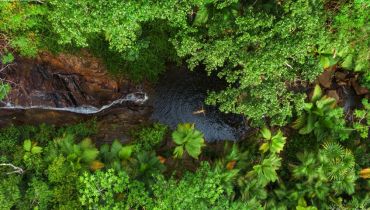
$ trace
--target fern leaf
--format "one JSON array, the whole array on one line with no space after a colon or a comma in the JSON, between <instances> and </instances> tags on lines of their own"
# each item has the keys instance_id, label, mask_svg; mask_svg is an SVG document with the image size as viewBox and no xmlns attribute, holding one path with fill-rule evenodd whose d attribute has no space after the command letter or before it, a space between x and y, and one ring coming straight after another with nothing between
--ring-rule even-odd
<instances>
[{"instance_id":1,"label":"fern leaf","mask_svg":"<svg viewBox=\"0 0 370 210\"><path fill-rule=\"evenodd\" d=\"M293 123L291 127L294 129L297 129L295 130L302 128L304 125L306 121L306 116L307 115L303 114L297 118Z\"/></svg>"},{"instance_id":2,"label":"fern leaf","mask_svg":"<svg viewBox=\"0 0 370 210\"><path fill-rule=\"evenodd\" d=\"M315 119L314 121L314 116L311 114L310 113L307 117L307 119L305 127L304 127L299 130L299 134L305 135L311 133L313 131L314 127Z\"/></svg>"},{"instance_id":3,"label":"fern leaf","mask_svg":"<svg viewBox=\"0 0 370 210\"><path fill-rule=\"evenodd\" d=\"M316 85L314 89L313 94L311 101L314 102L315 102L321 98L322 96L322 90L320 86L318 85Z\"/></svg>"}]
</instances>

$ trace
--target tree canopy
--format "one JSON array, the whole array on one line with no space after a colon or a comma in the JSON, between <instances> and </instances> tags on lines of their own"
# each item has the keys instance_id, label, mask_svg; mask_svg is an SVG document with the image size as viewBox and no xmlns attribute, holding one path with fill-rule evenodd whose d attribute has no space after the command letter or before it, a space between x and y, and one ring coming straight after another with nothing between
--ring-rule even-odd
<instances>
[{"instance_id":1,"label":"tree canopy","mask_svg":"<svg viewBox=\"0 0 370 210\"><path fill-rule=\"evenodd\" d=\"M144 79L155 80L159 73L163 72L167 61L179 62L184 59L191 70L203 65L207 72L227 81L228 85L224 90L210 93L207 103L219 106L222 111L246 115L256 125L261 125L265 120L274 125L284 125L292 118L293 113L301 111L305 95L295 87L299 81L313 81L326 68L338 64L346 68L364 72L363 83L368 85L369 49L368 1L356 0L350 3L325 0L249 1L239 1L235 0L225 1L210 0L184 1L173 0L165 1L89 1L85 0L64 2L52 0L45 2L1 2L1 18L3 23L0 29L10 40L10 46L18 50L21 54L31 56L39 50L54 50L58 51L73 48L89 48L98 55L104 58L115 73L128 73L136 80Z\"/></svg>"}]
</instances>

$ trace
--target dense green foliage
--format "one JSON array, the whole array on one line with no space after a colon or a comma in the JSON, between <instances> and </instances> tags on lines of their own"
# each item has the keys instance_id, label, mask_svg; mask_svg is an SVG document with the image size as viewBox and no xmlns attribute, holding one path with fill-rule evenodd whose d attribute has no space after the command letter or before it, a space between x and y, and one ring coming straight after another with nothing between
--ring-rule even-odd
<instances>
[{"instance_id":1,"label":"dense green foliage","mask_svg":"<svg viewBox=\"0 0 370 210\"><path fill-rule=\"evenodd\" d=\"M153 150L152 141L142 141L134 138L129 145L115 141L110 145L95 146L91 139L86 136L75 137L77 132L86 130L92 123L57 129L49 126L32 127L28 126L16 127L12 126L1 130L1 139L0 143L2 154L0 165L1 178L0 189L0 200L4 209L14 208L19 209L31 208L42 209L194 209L306 209L325 209L333 207L346 209L370 207L370 197L366 194L370 184L366 178L359 178L359 170L369 166L368 160L356 161L363 154L350 151L360 147L369 152L369 145L365 142L359 145L354 142L347 142L343 147L338 138L313 147L285 147L289 139L279 130L275 131L264 127L260 133L239 143L225 143L223 149L219 148L217 154L210 159L197 153L200 160L196 160L197 169L183 168L182 164L195 161L189 156L183 156L181 160L174 158L170 152ZM193 137L194 127L186 123L174 131L173 138L184 137L182 133L178 133L181 129L192 130L185 137ZM139 133L150 130L151 133L162 133L165 126L158 124L135 131ZM314 134L302 135L296 132L298 136L315 138ZM160 140L156 139L157 144L165 141L165 135ZM176 145L170 144L168 151L175 149ZM296 158L288 158L290 153L297 154ZM149 151L134 149L146 147ZM205 147L217 149L210 144ZM365 177L366 169L361 176Z\"/></svg>"},{"instance_id":2,"label":"dense green foliage","mask_svg":"<svg viewBox=\"0 0 370 210\"><path fill-rule=\"evenodd\" d=\"M4 2L0 4L1 33L8 38L9 50L14 48L24 55L34 55L39 50L59 51L80 48L88 48L95 54L101 57L115 74L128 73L135 79L144 79L155 80L159 73L163 72L167 61L178 61L185 59L190 69L203 65L208 73L224 79L228 84L223 90L210 93L207 103L218 105L222 111L244 114L256 125L262 125L264 120L273 125L284 125L291 119L294 113L303 109L304 94L294 91L297 82L314 80L325 68L338 64L347 69L362 72L364 84L369 84L368 71L369 65L369 2L365 0L344 1L314 0L294 0L280 1L270 0L261 2L252 0L242 1L193 0L185 1L170 0L166 1L131 1L121 2L113 1L89 0L65 2L54 0L45 2Z\"/></svg>"},{"instance_id":3,"label":"dense green foliage","mask_svg":"<svg viewBox=\"0 0 370 210\"><path fill-rule=\"evenodd\" d=\"M194 124L184 123L186 124L179 124L177 128L172 134L172 138L174 142L177 146L175 147L174 154L175 157L180 158L184 155L184 151L192 157L197 159L200 154L201 154L201 150L204 145L204 141L203 134L199 131L196 129Z\"/></svg>"},{"instance_id":4,"label":"dense green foliage","mask_svg":"<svg viewBox=\"0 0 370 210\"><path fill-rule=\"evenodd\" d=\"M129 74L133 80L155 80L165 70L167 62L186 63L189 70L202 70L225 81L225 85L219 91L210 91L206 103L219 106L221 112L243 114L257 131L234 143L205 144L204 136L191 122L182 124L172 131L165 125L156 123L133 130L129 142L123 143L117 140L98 146L99 142L95 135L98 130L96 121L61 127L47 125L31 126L12 126L0 129L0 205L2 209L222 209L370 209L370 146L369 142L370 110L368 99L362 99L362 105L352 112L346 112L317 85L311 90L311 84L324 70L340 68L354 73L363 86L370 87L369 15L370 4L368 0L269 0L261 1L249 0L125 1L86 0L74 1L50 0L46 1L0 1L0 45L1 75L3 70L16 61L18 55L31 57L42 51L78 53L82 47L102 59L111 73L117 76ZM9 93L10 85L0 77L0 101Z\"/></svg>"},{"instance_id":5,"label":"dense green foliage","mask_svg":"<svg viewBox=\"0 0 370 210\"><path fill-rule=\"evenodd\" d=\"M154 123L152 126L143 128L138 131L133 132L132 137L137 142L136 146L138 151L150 151L157 148L163 140L167 132L168 128L167 126L159 123Z\"/></svg>"},{"instance_id":6,"label":"dense green foliage","mask_svg":"<svg viewBox=\"0 0 370 210\"><path fill-rule=\"evenodd\" d=\"M369 134L370 120L370 105L367 99L363 99L362 101L363 107L364 105L363 109L361 109L355 110L355 112L354 114L356 118L354 124L354 128L359 132L361 137L365 139L368 138Z\"/></svg>"},{"instance_id":7,"label":"dense green foliage","mask_svg":"<svg viewBox=\"0 0 370 210\"><path fill-rule=\"evenodd\" d=\"M336 100L332 98L322 95L322 91L319 85L316 85L311 99L309 103L304 103L303 112L295 121L292 128L299 129L299 134L310 134L312 131L319 140L327 139L332 137L341 139L342 140L348 139L349 133L345 126L344 112L342 108L335 108L336 104Z\"/></svg>"},{"instance_id":8,"label":"dense green foliage","mask_svg":"<svg viewBox=\"0 0 370 210\"><path fill-rule=\"evenodd\" d=\"M4 99L10 90L10 85L6 83L2 82L0 84L0 100L3 100L3 97Z\"/></svg>"},{"instance_id":9,"label":"dense green foliage","mask_svg":"<svg viewBox=\"0 0 370 210\"><path fill-rule=\"evenodd\" d=\"M370 2L365 0L355 0L350 4L346 4L339 2L340 11L334 11L328 16L333 15L331 29L332 33L330 39L323 48L326 53L332 57L331 59L345 69L352 70L363 73L363 83L370 88L370 75L369 71L370 65L369 61L370 59L370 54L369 50L370 44L369 38L370 28L369 24L370 18L369 12L370 6Z\"/></svg>"}]
</instances>

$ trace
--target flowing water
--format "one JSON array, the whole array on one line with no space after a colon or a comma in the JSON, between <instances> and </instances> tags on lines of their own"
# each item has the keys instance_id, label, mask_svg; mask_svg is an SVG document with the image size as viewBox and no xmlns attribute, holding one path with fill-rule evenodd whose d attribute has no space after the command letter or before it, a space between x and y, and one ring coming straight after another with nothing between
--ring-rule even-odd
<instances>
[{"instance_id":1,"label":"flowing water","mask_svg":"<svg viewBox=\"0 0 370 210\"><path fill-rule=\"evenodd\" d=\"M72 107L61 107L39 106L41 105L33 106L25 106L13 105L10 103L5 103L5 106L1 107L0 106L0 111L3 110L39 110L52 111L67 112L81 114L85 114L89 115L102 113L103 111L108 110L113 107L122 105L125 102L131 102L139 105L144 103L147 101L148 97L146 93L142 92L134 92L136 93L131 93L119 99L115 100L109 104L105 105L100 108L95 107L86 105L82 106Z\"/></svg>"},{"instance_id":2,"label":"flowing water","mask_svg":"<svg viewBox=\"0 0 370 210\"><path fill-rule=\"evenodd\" d=\"M26 62L20 64L15 68L8 72L7 79L17 84L4 102L0 102L0 127L12 124L37 124L41 123L61 125L79 122L97 117L102 128L102 133L108 133L115 138L121 138L122 135L126 135L128 130L144 122L155 120L168 125L174 129L180 123L194 123L197 129L203 132L207 141L224 140L238 140L245 130L243 119L239 116L222 114L216 107L205 105L204 101L209 90L216 90L224 87L225 83L200 72L192 72L183 68L170 68L162 77L152 92L148 94L144 91L129 86L121 88L122 92L118 92L108 89L108 93L101 96L96 91L94 95L89 95L90 91L89 87L98 83L86 83L86 77L82 77L79 73L61 73L59 69L49 65ZM101 85L98 90L106 88ZM109 140L110 136L103 138ZM123 97L118 98L121 93Z\"/></svg>"}]
</instances>

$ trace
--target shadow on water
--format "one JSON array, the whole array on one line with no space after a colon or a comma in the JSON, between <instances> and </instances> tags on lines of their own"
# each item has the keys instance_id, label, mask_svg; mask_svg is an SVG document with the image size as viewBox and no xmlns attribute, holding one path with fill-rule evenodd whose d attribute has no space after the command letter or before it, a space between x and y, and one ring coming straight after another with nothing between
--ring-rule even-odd
<instances>
[{"instance_id":1,"label":"shadow on water","mask_svg":"<svg viewBox=\"0 0 370 210\"><path fill-rule=\"evenodd\" d=\"M151 112L151 119L167 124L172 128L176 128L178 123L195 123L196 127L204 133L206 141L225 140L235 140L240 139L244 126L243 120L241 116L223 114L215 107L205 105L204 101L209 90L215 90L223 88L225 84L216 78L209 77L202 71L192 72L184 68L170 68L160 80L152 93L147 97L146 91L139 90L128 82L119 86L106 87L106 83L112 82L107 78L100 78L97 82L88 76L81 75L73 71L66 72L48 64L40 64L30 61L24 61L8 72L7 79L19 85L12 87L12 91L4 102L0 103L0 127L12 124L37 124L42 123L60 125L75 123L95 117L98 122L99 131L103 136L99 141L108 141L115 138L122 139L131 128L148 121Z\"/></svg>"},{"instance_id":2,"label":"shadow on water","mask_svg":"<svg viewBox=\"0 0 370 210\"><path fill-rule=\"evenodd\" d=\"M186 69L170 68L158 82L154 92L149 98L149 103L153 104L153 113L151 117L152 119L168 125L172 128L176 128L178 123L195 123L196 128L203 132L207 141L228 140L235 140L239 139L245 129L243 129L244 125L242 116L221 113L216 107L211 106L207 106L204 102L207 95L207 91L220 89L225 84L216 78L209 77L203 72L192 72Z\"/></svg>"}]
</instances>

